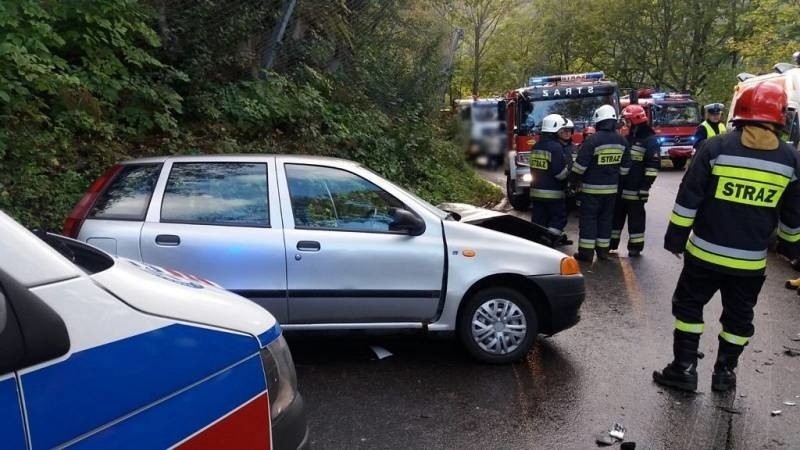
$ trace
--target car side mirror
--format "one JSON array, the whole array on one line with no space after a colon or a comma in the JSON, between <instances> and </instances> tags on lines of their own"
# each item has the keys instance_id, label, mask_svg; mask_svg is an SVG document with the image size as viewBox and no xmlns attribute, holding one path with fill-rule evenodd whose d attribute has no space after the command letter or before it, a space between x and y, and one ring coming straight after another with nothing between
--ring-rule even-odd
<instances>
[{"instance_id":1,"label":"car side mirror","mask_svg":"<svg viewBox=\"0 0 800 450\"><path fill-rule=\"evenodd\" d=\"M393 220L389 225L389 231L403 232L412 236L418 236L424 233L425 229L425 222L420 218L408 210L400 208L393 208L391 212Z\"/></svg>"},{"instance_id":2,"label":"car side mirror","mask_svg":"<svg viewBox=\"0 0 800 450\"><path fill-rule=\"evenodd\" d=\"M8 311L7 300L1 288L0 290L0 335L2 335L6 327L7 321Z\"/></svg>"},{"instance_id":3,"label":"car side mirror","mask_svg":"<svg viewBox=\"0 0 800 450\"><path fill-rule=\"evenodd\" d=\"M69 351L70 345L69 335L65 323L59 315L35 294L4 271L0 270L0 320L2 324L0 328L0 374L28 367L63 356Z\"/></svg>"}]
</instances>

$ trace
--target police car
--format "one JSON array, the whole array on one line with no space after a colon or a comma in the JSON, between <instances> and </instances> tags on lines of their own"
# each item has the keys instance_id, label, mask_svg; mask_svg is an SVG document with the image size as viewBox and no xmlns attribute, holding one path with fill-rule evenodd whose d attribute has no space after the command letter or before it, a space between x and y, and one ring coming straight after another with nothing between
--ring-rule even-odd
<instances>
[{"instance_id":1,"label":"police car","mask_svg":"<svg viewBox=\"0 0 800 450\"><path fill-rule=\"evenodd\" d=\"M307 428L291 355L276 320L265 310L202 279L124 259L115 258L87 244L54 235L43 235L41 240L0 211L0 415L0 447L6 449L69 448L294 448L307 446Z\"/></svg>"}]
</instances>

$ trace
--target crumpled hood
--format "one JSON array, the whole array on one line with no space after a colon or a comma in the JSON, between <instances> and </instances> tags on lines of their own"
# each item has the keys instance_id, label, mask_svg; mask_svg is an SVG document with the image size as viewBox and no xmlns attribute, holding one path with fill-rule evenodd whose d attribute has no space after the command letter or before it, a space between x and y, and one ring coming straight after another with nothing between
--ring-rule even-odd
<instances>
[{"instance_id":1,"label":"crumpled hood","mask_svg":"<svg viewBox=\"0 0 800 450\"><path fill-rule=\"evenodd\" d=\"M268 311L246 299L225 290L212 282L178 272L122 258L114 258L114 266L90 277L132 307L149 314L190 322L233 330L259 336L276 327L277 321Z\"/></svg>"},{"instance_id":2,"label":"crumpled hood","mask_svg":"<svg viewBox=\"0 0 800 450\"><path fill-rule=\"evenodd\" d=\"M459 222L474 225L503 233L550 247L560 236L541 226L534 224L527 220L505 213L461 203L445 203L438 205L440 209L457 214L460 218Z\"/></svg>"},{"instance_id":3,"label":"crumpled hood","mask_svg":"<svg viewBox=\"0 0 800 450\"><path fill-rule=\"evenodd\" d=\"M448 250L451 273L458 265L465 264L468 259L473 267L476 263L485 274L498 273L513 273L523 275L536 275L559 274L561 261L566 255L559 251L541 244L505 233L467 223L445 220L443 222ZM464 250L472 250L475 256L467 258L453 256L457 252L460 256Z\"/></svg>"}]
</instances>

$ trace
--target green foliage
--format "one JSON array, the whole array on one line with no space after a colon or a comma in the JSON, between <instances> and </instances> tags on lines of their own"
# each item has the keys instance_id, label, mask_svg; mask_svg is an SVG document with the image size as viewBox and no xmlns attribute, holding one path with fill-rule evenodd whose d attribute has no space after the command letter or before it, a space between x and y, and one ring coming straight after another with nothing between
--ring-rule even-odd
<instances>
[{"instance_id":1,"label":"green foliage","mask_svg":"<svg viewBox=\"0 0 800 450\"><path fill-rule=\"evenodd\" d=\"M768 72L776 62L789 61L792 53L800 48L800 26L797 21L800 5L796 0L577 0L570 2L555 0L537 0L517 3L499 25L485 53L480 58L480 94L484 96L500 93L521 86L530 75L601 70L624 87L656 86L667 90L692 91L703 101L726 101L731 98L736 73L747 71L755 73ZM476 60L473 49L462 46L454 79L456 95L464 97L472 94L472 68Z\"/></svg>"},{"instance_id":2,"label":"green foliage","mask_svg":"<svg viewBox=\"0 0 800 450\"><path fill-rule=\"evenodd\" d=\"M499 198L499 191L481 180L465 166L461 153L443 138L433 119L439 103L432 94L441 77L438 53L447 29L440 27L425 6L411 6L399 1L332 2L311 0L300 3L292 32L281 50L284 57L269 75L260 71L260 59L275 22L280 1L247 2L236 4L215 0L152 1L146 4L132 0L5 0L0 5L0 208L29 226L57 229L93 179L115 162L131 158L176 153L306 153L354 159L435 202L446 200L485 204Z\"/></svg>"}]
</instances>

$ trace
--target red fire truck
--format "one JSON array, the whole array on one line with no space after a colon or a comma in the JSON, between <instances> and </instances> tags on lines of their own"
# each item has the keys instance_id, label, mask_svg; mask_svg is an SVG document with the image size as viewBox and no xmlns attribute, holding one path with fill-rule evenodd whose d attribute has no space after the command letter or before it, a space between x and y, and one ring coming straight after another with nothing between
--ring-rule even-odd
<instances>
[{"instance_id":1,"label":"red fire truck","mask_svg":"<svg viewBox=\"0 0 800 450\"><path fill-rule=\"evenodd\" d=\"M606 80L603 71L585 73L531 77L526 87L510 91L506 95L507 130L508 136L507 143L508 155L506 159L507 193L509 202L515 209L522 210L527 209L530 204L529 194L531 175L528 160L532 146L539 137L542 119L549 114L559 114L573 121L575 125L574 143L580 144L586 134L593 131L590 126L592 114L600 105L607 104L619 109L619 90L616 82Z\"/></svg>"},{"instance_id":2,"label":"red fire truck","mask_svg":"<svg viewBox=\"0 0 800 450\"><path fill-rule=\"evenodd\" d=\"M676 169L682 169L693 153L694 135L697 127L703 119L699 105L690 94L656 92L651 87L632 92L633 96L624 96L620 99L621 109L635 101L644 108L661 146L661 161L670 160Z\"/></svg>"}]
</instances>

